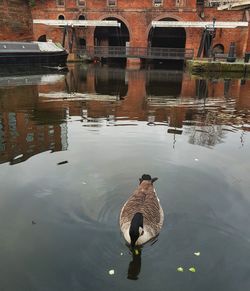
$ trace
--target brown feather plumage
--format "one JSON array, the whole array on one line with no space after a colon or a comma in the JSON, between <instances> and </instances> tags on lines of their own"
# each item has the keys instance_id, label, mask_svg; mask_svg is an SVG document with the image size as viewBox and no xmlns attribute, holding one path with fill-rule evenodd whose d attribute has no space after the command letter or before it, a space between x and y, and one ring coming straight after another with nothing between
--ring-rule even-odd
<instances>
[{"instance_id":1,"label":"brown feather plumage","mask_svg":"<svg viewBox=\"0 0 250 291\"><path fill-rule=\"evenodd\" d=\"M120 224L121 230L123 225L130 223L135 213L139 212L143 214L143 224L146 225L151 237L158 235L163 223L163 212L159 202L159 200L155 192L152 182L147 180L143 180L136 190L132 194L124 205L121 211L120 216Z\"/></svg>"}]
</instances>

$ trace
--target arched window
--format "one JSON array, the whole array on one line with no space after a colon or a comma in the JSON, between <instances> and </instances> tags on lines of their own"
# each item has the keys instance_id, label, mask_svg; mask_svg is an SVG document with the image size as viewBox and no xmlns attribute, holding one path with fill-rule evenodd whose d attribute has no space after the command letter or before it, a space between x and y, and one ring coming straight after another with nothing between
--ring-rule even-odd
<instances>
[{"instance_id":1,"label":"arched window","mask_svg":"<svg viewBox=\"0 0 250 291\"><path fill-rule=\"evenodd\" d=\"M64 20L65 19L64 15L59 15L58 18L58 20Z\"/></svg>"},{"instance_id":2,"label":"arched window","mask_svg":"<svg viewBox=\"0 0 250 291\"><path fill-rule=\"evenodd\" d=\"M85 16L83 15L79 15L78 20L85 20Z\"/></svg>"},{"instance_id":3,"label":"arched window","mask_svg":"<svg viewBox=\"0 0 250 291\"><path fill-rule=\"evenodd\" d=\"M46 35L44 34L45 35L41 35L38 39L39 42L47 42Z\"/></svg>"},{"instance_id":4,"label":"arched window","mask_svg":"<svg viewBox=\"0 0 250 291\"><path fill-rule=\"evenodd\" d=\"M214 45L213 49L213 53L218 54L223 54L224 52L224 46L221 44L217 44L215 45Z\"/></svg>"}]
</instances>

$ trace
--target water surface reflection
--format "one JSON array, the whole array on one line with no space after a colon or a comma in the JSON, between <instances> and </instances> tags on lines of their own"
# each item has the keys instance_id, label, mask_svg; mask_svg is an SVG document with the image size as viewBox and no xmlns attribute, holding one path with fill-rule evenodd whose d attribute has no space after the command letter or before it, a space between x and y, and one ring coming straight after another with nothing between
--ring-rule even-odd
<instances>
[{"instance_id":1,"label":"water surface reflection","mask_svg":"<svg viewBox=\"0 0 250 291\"><path fill-rule=\"evenodd\" d=\"M0 198L0 256L2 261L0 287L7 290L108 290L112 289L155 290L242 290L249 286L250 231L247 226L250 222L249 213L249 170L250 80L226 79L204 79L190 76L186 72L171 70L134 70L90 64L86 65L70 65L67 72L55 71L43 74L26 71L17 77L14 73L0 74L0 176L1 189ZM120 208L138 182L138 178L145 172L159 177L156 188L166 215L166 222L155 246L145 246L139 256L131 255L119 233L118 218ZM175 271L180 265L184 268L183 274ZM196 273L192 274L187 269L196 266ZM192 254L197 251L202 254L199 258ZM109 270L114 270L114 276L109 275Z\"/></svg>"},{"instance_id":2,"label":"water surface reflection","mask_svg":"<svg viewBox=\"0 0 250 291\"><path fill-rule=\"evenodd\" d=\"M165 125L169 134L184 134L189 136L189 143L211 147L222 142L226 135L227 131L234 131L240 129L244 132L249 130L249 80L242 83L241 80L231 79L222 80L194 79L182 71L150 70L126 70L122 68L114 68L90 65L77 65L70 67L68 73L54 71L49 75L30 75L26 72L22 74L26 81L17 79L15 74L0 77L1 115L1 162L10 161L11 164L24 160L33 155L46 150L58 151L67 149L67 124L73 117L77 117L86 127L101 126L106 119L105 125L122 126L132 123L120 122L125 119L129 120L148 121L148 125ZM241 138L242 144L245 139Z\"/></svg>"}]
</instances>

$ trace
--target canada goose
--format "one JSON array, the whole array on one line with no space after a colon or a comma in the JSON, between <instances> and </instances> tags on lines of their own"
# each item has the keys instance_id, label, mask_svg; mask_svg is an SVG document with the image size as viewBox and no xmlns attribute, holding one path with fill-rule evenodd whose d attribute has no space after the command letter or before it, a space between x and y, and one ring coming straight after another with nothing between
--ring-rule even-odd
<instances>
[{"instance_id":1,"label":"canada goose","mask_svg":"<svg viewBox=\"0 0 250 291\"><path fill-rule=\"evenodd\" d=\"M151 178L151 175L144 174L139 180L140 182L137 188L125 203L122 208L120 214L120 228L123 235L127 243L133 248L144 244L158 235L163 224L164 216L163 210L161 206L155 190L153 184L158 178Z\"/></svg>"}]
</instances>

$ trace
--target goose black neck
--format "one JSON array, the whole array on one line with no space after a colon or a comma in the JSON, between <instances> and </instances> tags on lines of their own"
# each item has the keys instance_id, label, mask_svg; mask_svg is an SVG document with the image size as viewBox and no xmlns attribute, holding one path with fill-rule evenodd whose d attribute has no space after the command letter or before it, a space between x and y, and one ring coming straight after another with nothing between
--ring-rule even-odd
<instances>
[{"instance_id":1,"label":"goose black neck","mask_svg":"<svg viewBox=\"0 0 250 291\"><path fill-rule=\"evenodd\" d=\"M143 217L142 213L138 212L133 216L131 223L129 233L131 240L131 247L134 247L136 242L139 237L139 227L143 228Z\"/></svg>"}]
</instances>

